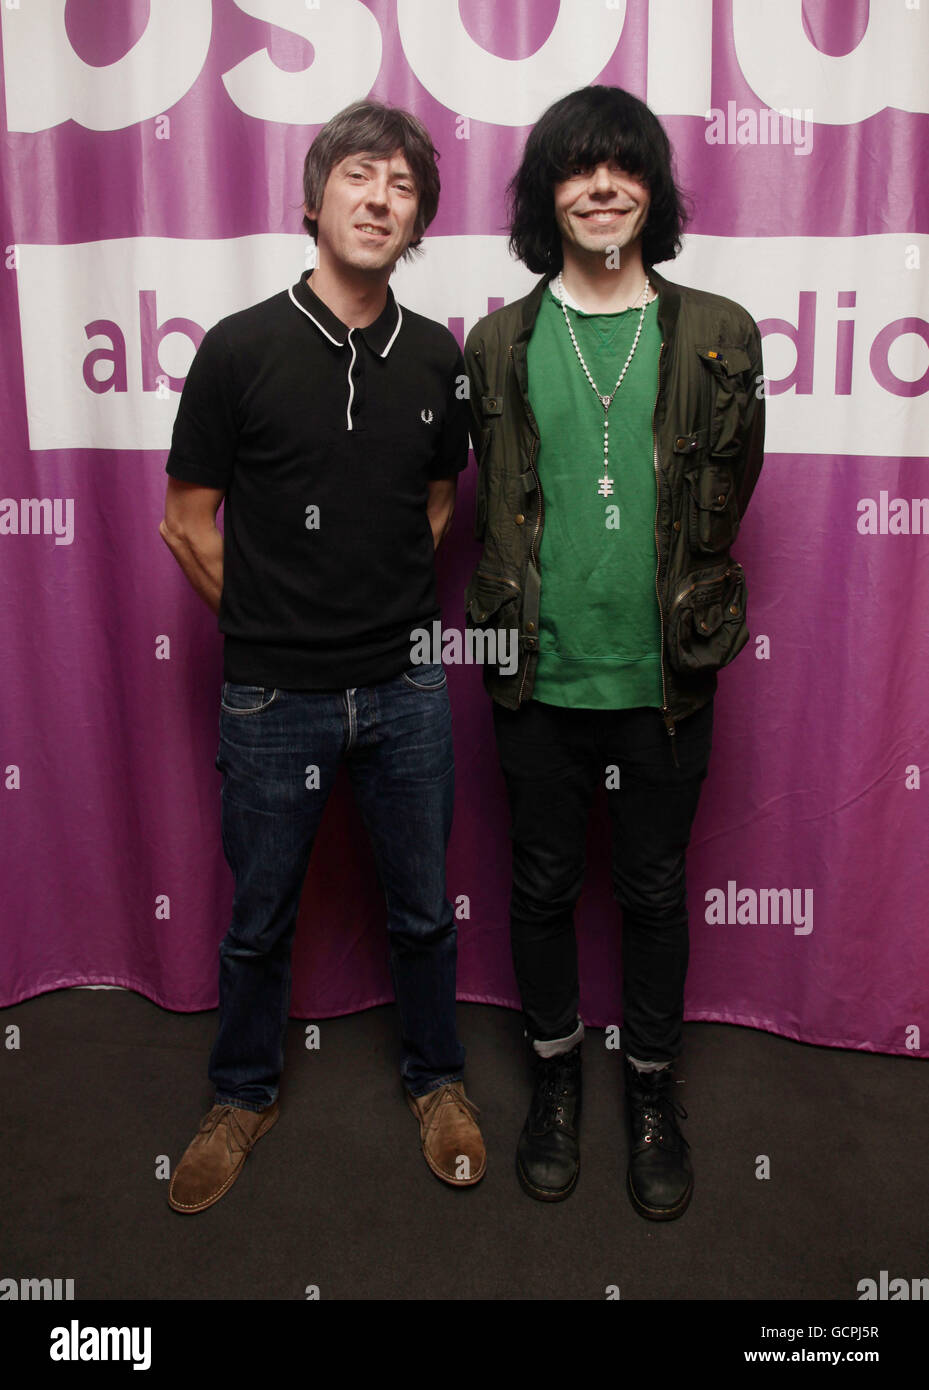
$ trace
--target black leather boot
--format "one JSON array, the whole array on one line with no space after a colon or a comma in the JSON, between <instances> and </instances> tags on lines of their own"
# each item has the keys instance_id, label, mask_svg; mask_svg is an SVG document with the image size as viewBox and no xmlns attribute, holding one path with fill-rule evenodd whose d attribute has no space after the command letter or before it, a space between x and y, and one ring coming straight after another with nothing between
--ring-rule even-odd
<instances>
[{"instance_id":1,"label":"black leather boot","mask_svg":"<svg viewBox=\"0 0 929 1390\"><path fill-rule=\"evenodd\" d=\"M535 1086L529 1112L518 1143L516 1164L518 1177L523 1190L538 1200L555 1202L568 1198L576 1185L579 1168L579 1149L578 1134L581 1104L581 1043L568 1052L548 1059L539 1056L530 1044Z\"/></svg>"},{"instance_id":2,"label":"black leather boot","mask_svg":"<svg viewBox=\"0 0 929 1390\"><path fill-rule=\"evenodd\" d=\"M633 1205L639 1214L650 1220L672 1220L682 1215L690 1201L693 1188L693 1175L688 1145L678 1126L677 1117L687 1118L687 1112L674 1096L675 1084L672 1065L654 1072L640 1073L624 1057L626 1086L625 1098L629 1149L628 1188Z\"/></svg>"}]
</instances>

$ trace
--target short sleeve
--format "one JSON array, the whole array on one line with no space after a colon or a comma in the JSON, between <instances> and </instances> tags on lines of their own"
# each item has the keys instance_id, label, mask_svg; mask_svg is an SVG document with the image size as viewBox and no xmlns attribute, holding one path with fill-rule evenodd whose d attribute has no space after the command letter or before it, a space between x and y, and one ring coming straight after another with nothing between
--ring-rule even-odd
<instances>
[{"instance_id":1,"label":"short sleeve","mask_svg":"<svg viewBox=\"0 0 929 1390\"><path fill-rule=\"evenodd\" d=\"M461 352L456 347L456 356L447 395L443 428L433 462L427 474L431 481L455 477L467 466L469 441L468 429L469 413L467 377Z\"/></svg>"},{"instance_id":2,"label":"short sleeve","mask_svg":"<svg viewBox=\"0 0 929 1390\"><path fill-rule=\"evenodd\" d=\"M216 488L228 488L238 443L237 398L232 358L221 323L207 331L191 364L182 392L173 428L171 447L166 465L166 473L181 480Z\"/></svg>"}]
</instances>

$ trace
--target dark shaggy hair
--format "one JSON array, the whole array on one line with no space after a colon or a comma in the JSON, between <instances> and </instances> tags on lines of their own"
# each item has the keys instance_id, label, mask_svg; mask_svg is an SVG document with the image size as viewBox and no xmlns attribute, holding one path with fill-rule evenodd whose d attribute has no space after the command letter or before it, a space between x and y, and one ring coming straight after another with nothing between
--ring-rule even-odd
<instances>
[{"instance_id":1,"label":"dark shaggy hair","mask_svg":"<svg viewBox=\"0 0 929 1390\"><path fill-rule=\"evenodd\" d=\"M645 267L676 257L681 248L681 234L688 218L687 197L675 185L670 144L659 120L644 103L619 87L591 86L567 95L545 111L529 135L521 165L508 187L511 231L509 249L534 272L552 277L563 268L561 235L555 220L553 186L568 177L572 169L615 160L626 172L642 180L649 187L650 205L642 240L642 256Z\"/></svg>"},{"instance_id":2,"label":"dark shaggy hair","mask_svg":"<svg viewBox=\"0 0 929 1390\"><path fill-rule=\"evenodd\" d=\"M318 132L306 155L303 173L304 205L316 209L321 206L325 185L334 166L347 157L363 153L378 158L388 158L399 148L407 161L418 193L418 206L413 239L404 253L404 259L419 247L426 229L437 214L440 190L440 180L436 162L439 157L424 125L408 111L366 101L357 101L339 112ZM318 233L317 222L304 215L303 225L315 241Z\"/></svg>"}]
</instances>

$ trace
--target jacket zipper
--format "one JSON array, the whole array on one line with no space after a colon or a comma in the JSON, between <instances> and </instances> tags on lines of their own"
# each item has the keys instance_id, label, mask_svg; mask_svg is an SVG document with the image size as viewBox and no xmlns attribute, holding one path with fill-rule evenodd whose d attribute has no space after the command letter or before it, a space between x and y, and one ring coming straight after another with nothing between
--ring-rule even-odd
<instances>
[{"instance_id":1,"label":"jacket zipper","mask_svg":"<svg viewBox=\"0 0 929 1390\"><path fill-rule=\"evenodd\" d=\"M670 745L675 766L679 767L675 739L676 729L668 707L664 654L665 647L664 620L659 585L659 576L661 563L659 533L660 483L657 438L655 420L661 387L661 368L665 345L663 341L659 350L658 372L658 383L652 421L653 441L653 461L656 485L656 501L654 530L656 545L656 564L655 587L660 623L660 667L662 687L662 713L670 740Z\"/></svg>"},{"instance_id":2,"label":"jacket zipper","mask_svg":"<svg viewBox=\"0 0 929 1390\"><path fill-rule=\"evenodd\" d=\"M535 543L544 518L544 501L539 478L535 468L535 462L538 440L533 436L529 460L539 498L539 516L530 546L530 560L535 555L537 570L541 571L540 561L535 552ZM523 696L530 663L531 653L527 652L525 666L518 696L518 705L522 703ZM537 632L536 638L538 642L539 635Z\"/></svg>"}]
</instances>

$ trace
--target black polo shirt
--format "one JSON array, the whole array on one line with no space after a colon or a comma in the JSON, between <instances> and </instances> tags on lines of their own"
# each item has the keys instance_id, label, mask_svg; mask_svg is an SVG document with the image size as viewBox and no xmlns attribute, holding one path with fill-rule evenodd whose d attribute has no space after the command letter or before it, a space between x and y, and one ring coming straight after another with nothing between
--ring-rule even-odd
<instances>
[{"instance_id":1,"label":"black polo shirt","mask_svg":"<svg viewBox=\"0 0 929 1390\"><path fill-rule=\"evenodd\" d=\"M223 587L218 624L225 637L224 678L238 683L295 689L342 689L390 679L410 666L411 631L439 617L434 578L434 547L426 510L428 481L454 477L467 463L468 437L463 358L448 328L398 306L390 290L383 313L368 327L347 329L301 279L294 287L220 321L206 333L184 384L166 468L172 477L225 491Z\"/></svg>"}]
</instances>

